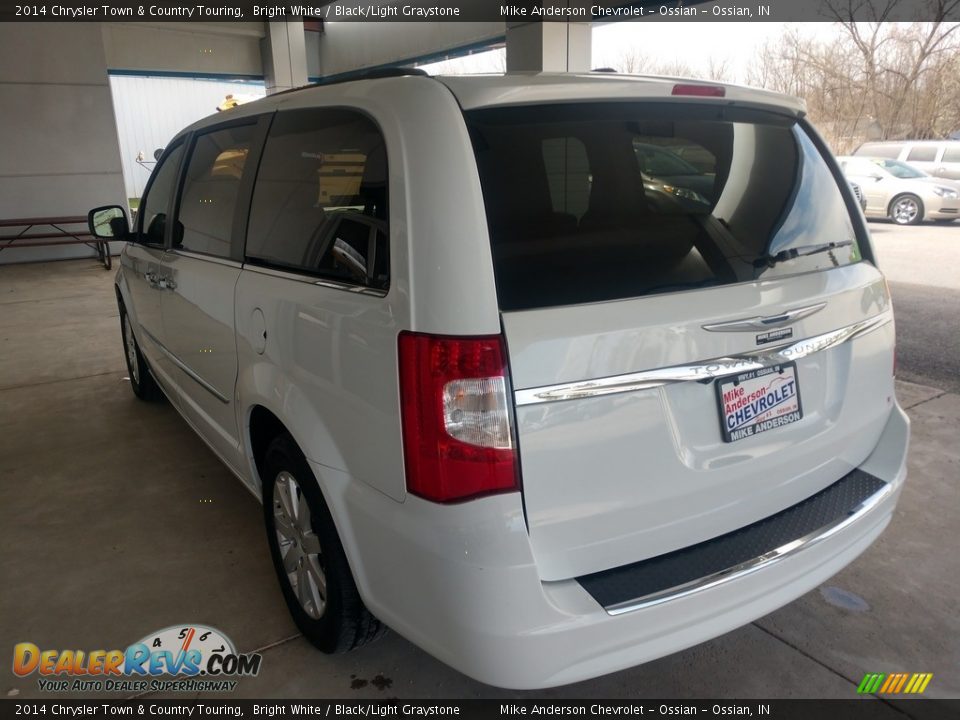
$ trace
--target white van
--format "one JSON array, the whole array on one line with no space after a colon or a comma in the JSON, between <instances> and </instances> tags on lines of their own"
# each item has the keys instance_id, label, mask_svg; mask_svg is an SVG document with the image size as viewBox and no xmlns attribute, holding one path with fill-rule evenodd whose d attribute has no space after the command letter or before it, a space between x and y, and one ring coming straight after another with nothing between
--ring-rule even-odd
<instances>
[{"instance_id":1,"label":"white van","mask_svg":"<svg viewBox=\"0 0 960 720\"><path fill-rule=\"evenodd\" d=\"M909 422L894 397L894 326L890 297L854 194L795 99L748 88L636 77L546 74L438 78L398 71L278 94L202 120L174 138L155 170L131 231L119 206L90 212L94 234L128 239L115 283L132 389L143 400L164 396L263 504L267 538L287 605L303 635L327 653L356 647L387 626L443 661L483 682L516 689L552 686L612 672L703 642L771 612L818 586L862 553L888 525L905 478Z\"/></svg>"},{"instance_id":2,"label":"white van","mask_svg":"<svg viewBox=\"0 0 960 720\"><path fill-rule=\"evenodd\" d=\"M891 141L866 143L857 148L853 155L859 156L890 159L904 161L937 178L960 180L960 140L924 140L922 141Z\"/></svg>"}]
</instances>

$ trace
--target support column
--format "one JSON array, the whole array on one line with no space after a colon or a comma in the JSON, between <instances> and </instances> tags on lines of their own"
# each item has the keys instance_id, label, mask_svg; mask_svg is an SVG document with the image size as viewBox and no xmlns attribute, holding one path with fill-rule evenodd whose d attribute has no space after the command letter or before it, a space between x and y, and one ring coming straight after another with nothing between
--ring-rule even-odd
<instances>
[{"instance_id":1,"label":"support column","mask_svg":"<svg viewBox=\"0 0 960 720\"><path fill-rule=\"evenodd\" d=\"M531 22L527 23L507 23L506 38L507 71L568 72L589 72L592 67L591 22Z\"/></svg>"},{"instance_id":2,"label":"support column","mask_svg":"<svg viewBox=\"0 0 960 720\"><path fill-rule=\"evenodd\" d=\"M294 21L271 21L265 22L267 32L261 43L266 92L271 94L307 84L307 66L303 20Z\"/></svg>"}]
</instances>

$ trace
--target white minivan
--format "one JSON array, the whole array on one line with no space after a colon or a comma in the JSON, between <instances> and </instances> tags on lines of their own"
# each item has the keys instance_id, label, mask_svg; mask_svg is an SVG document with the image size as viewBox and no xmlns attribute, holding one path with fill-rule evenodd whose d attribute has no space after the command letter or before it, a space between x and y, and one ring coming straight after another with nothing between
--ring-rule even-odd
<instances>
[{"instance_id":1,"label":"white minivan","mask_svg":"<svg viewBox=\"0 0 960 720\"><path fill-rule=\"evenodd\" d=\"M894 327L891 303L857 200L797 99L733 86L603 74L540 74L436 78L395 70L277 94L195 123L174 138L160 158L131 230L118 206L91 210L92 232L127 239L115 287L131 384L140 399L164 396L262 503L269 545L285 600L303 635L327 653L350 649L376 636L383 624L469 676L504 688L537 688L567 683L626 668L705 641L771 612L821 584L867 549L889 522L904 481L909 425L894 396Z\"/></svg>"},{"instance_id":2,"label":"white minivan","mask_svg":"<svg viewBox=\"0 0 960 720\"><path fill-rule=\"evenodd\" d=\"M855 150L853 154L859 157L871 157L898 160L906 162L936 178L960 180L960 140L910 140L906 141L888 141L864 143Z\"/></svg>"}]
</instances>

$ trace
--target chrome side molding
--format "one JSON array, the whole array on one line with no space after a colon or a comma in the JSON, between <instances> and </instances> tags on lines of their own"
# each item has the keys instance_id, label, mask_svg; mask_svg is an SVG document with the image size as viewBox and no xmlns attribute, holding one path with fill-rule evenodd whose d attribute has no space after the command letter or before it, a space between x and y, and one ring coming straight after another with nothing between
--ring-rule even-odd
<instances>
[{"instance_id":1,"label":"chrome side molding","mask_svg":"<svg viewBox=\"0 0 960 720\"><path fill-rule=\"evenodd\" d=\"M614 604L604 608L607 613L614 616L638 610L692 595L697 593L737 579L762 569L813 546L831 537L856 522L893 492L894 485L888 483L878 491L850 510L848 515L837 520L806 535L740 564L684 584L663 590L659 592Z\"/></svg>"},{"instance_id":2,"label":"chrome side molding","mask_svg":"<svg viewBox=\"0 0 960 720\"><path fill-rule=\"evenodd\" d=\"M213 386L199 375L182 361L155 337L151 333L141 326L141 331L146 334L157 347L172 362L187 375L205 390L221 402L225 404L229 404L230 400Z\"/></svg>"},{"instance_id":3,"label":"chrome side molding","mask_svg":"<svg viewBox=\"0 0 960 720\"><path fill-rule=\"evenodd\" d=\"M766 348L728 357L715 358L688 365L666 367L584 381L516 390L514 396L517 406L593 397L650 389L680 382L705 381L731 374L759 369L783 362L792 361L835 347L890 323L894 317L889 310L878 315L826 333L772 348Z\"/></svg>"},{"instance_id":4,"label":"chrome side molding","mask_svg":"<svg viewBox=\"0 0 960 720\"><path fill-rule=\"evenodd\" d=\"M779 314L770 316L760 316L725 322L710 324L700 326L705 330L713 332L733 332L740 331L761 330L780 327L810 316L826 307L826 301L817 304L789 310Z\"/></svg>"}]
</instances>

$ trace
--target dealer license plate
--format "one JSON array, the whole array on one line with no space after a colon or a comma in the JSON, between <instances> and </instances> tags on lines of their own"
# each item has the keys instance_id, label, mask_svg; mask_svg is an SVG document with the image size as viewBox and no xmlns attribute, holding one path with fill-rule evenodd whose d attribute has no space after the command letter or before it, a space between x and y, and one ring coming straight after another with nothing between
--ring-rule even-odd
<instances>
[{"instance_id":1,"label":"dealer license plate","mask_svg":"<svg viewBox=\"0 0 960 720\"><path fill-rule=\"evenodd\" d=\"M716 383L722 432L724 441L730 443L799 421L803 417L795 362L790 362L719 379Z\"/></svg>"}]
</instances>

